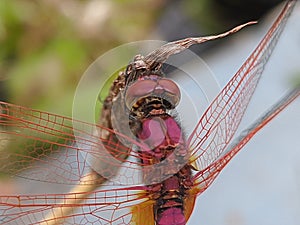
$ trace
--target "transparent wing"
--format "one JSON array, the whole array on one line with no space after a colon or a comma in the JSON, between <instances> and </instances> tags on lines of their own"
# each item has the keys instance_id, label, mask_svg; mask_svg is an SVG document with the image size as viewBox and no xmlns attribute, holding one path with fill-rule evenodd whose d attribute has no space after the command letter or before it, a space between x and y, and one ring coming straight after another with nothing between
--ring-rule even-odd
<instances>
[{"instance_id":1,"label":"transparent wing","mask_svg":"<svg viewBox=\"0 0 300 225\"><path fill-rule=\"evenodd\" d=\"M30 195L6 196L0 196L0 220L1 224L41 224L45 225L56 224L121 224L127 225L136 223L135 219L137 214L147 214L149 222L151 220L151 216L146 213L153 209L153 203L147 197L147 193L144 187L135 186L130 188L123 188L107 190L99 190L92 192L80 192L64 194ZM152 213L152 219L154 225L153 214L153 210Z\"/></svg>"},{"instance_id":2,"label":"transparent wing","mask_svg":"<svg viewBox=\"0 0 300 225\"><path fill-rule=\"evenodd\" d=\"M289 16L291 13L296 1L292 0L287 2L280 14L263 39L257 47L238 71L213 101L197 124L188 141L190 145L192 157L191 161L197 170L203 170L207 168L211 168L211 164L222 154L230 142L238 127L245 111L258 83L264 68L276 44Z\"/></svg>"},{"instance_id":3,"label":"transparent wing","mask_svg":"<svg viewBox=\"0 0 300 225\"><path fill-rule=\"evenodd\" d=\"M72 184L77 184L83 180L88 172L96 170L99 174L98 180L89 181L93 183L97 182L101 183L106 180L114 177L114 183L130 184L139 182L140 162L138 153L132 150L132 145L142 147L139 143L121 134L101 126L77 121L73 121L69 118L35 110L3 102L0 102L0 172L7 174L11 174L16 175L30 179L57 183ZM76 130L72 126L72 122L76 122ZM120 139L113 138L117 135ZM126 139L126 145L123 144ZM100 174L105 175L104 178Z\"/></svg>"},{"instance_id":4,"label":"transparent wing","mask_svg":"<svg viewBox=\"0 0 300 225\"><path fill-rule=\"evenodd\" d=\"M213 182L216 177L227 164L247 143L253 136L274 118L291 103L298 97L300 96L300 86L290 91L286 94L268 110L256 120L236 138L234 140L222 154L208 167L206 169L199 172L194 176L194 185L200 187L198 191L202 192Z\"/></svg>"}]
</instances>

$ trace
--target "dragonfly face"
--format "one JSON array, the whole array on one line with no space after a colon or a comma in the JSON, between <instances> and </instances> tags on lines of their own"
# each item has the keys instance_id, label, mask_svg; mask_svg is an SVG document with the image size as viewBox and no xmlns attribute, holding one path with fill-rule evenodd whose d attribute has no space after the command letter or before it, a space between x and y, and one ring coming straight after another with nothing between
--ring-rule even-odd
<instances>
[{"instance_id":1,"label":"dragonfly face","mask_svg":"<svg viewBox=\"0 0 300 225\"><path fill-rule=\"evenodd\" d=\"M165 107L160 107L162 111L169 110L175 108L178 104L180 100L180 91L176 83L169 79L163 78L159 76L155 75L151 75L143 77L128 87L126 93L125 97L126 105L128 109L134 108L136 112L140 107L140 113L146 112L146 114L153 114L157 113L152 111L155 109L155 105L160 104ZM153 109L147 109L150 104L154 107ZM157 102L157 104L151 104L151 100L153 102ZM146 108L139 106L145 104Z\"/></svg>"},{"instance_id":2,"label":"dragonfly face","mask_svg":"<svg viewBox=\"0 0 300 225\"><path fill-rule=\"evenodd\" d=\"M264 39L214 100L200 119L190 137L186 141L179 123L167 112L177 106L180 99L179 87L172 81L162 76L161 66L170 55L178 53L192 45L219 38L235 32L244 26L240 26L220 35L198 38L191 38L169 43L143 57L138 55L127 69L116 78L104 103L99 124L95 125L65 117L22 107L3 102L0 103L0 123L2 127L0 140L20 147L18 152L0 155L1 162L13 159L8 165L0 164L0 171L7 173L24 173L29 168L36 169L34 173L27 173L26 178L52 182L63 182L76 184L75 188L66 194L20 195L0 196L0 222L5 224L111 224L182 225L186 224L193 210L195 201L198 195L208 188L223 168L248 141L258 131L296 98L300 93L299 89L294 90L275 106L232 145L228 145L232 140L266 64L296 1L289 0ZM123 120L124 116L130 118L130 130L126 131L122 130L123 126L128 126L128 120ZM96 132L89 132L79 127L88 127L90 131L96 128ZM90 154L96 159L95 163L88 161ZM114 129L114 122L118 122L121 129ZM73 129L70 122L80 124ZM22 150L27 150L33 154L25 155ZM75 130L78 137L74 137ZM46 135L49 139L40 135Z\"/></svg>"}]
</instances>

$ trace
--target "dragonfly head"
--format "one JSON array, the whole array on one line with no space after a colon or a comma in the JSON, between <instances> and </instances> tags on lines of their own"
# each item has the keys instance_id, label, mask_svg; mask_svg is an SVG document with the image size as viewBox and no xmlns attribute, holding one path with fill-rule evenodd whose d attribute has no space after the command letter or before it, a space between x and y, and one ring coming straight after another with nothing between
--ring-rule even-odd
<instances>
[{"instance_id":1,"label":"dragonfly head","mask_svg":"<svg viewBox=\"0 0 300 225\"><path fill-rule=\"evenodd\" d=\"M160 75L151 74L151 75L138 78L138 80L130 85L127 89L125 95L125 101L127 108L131 110L133 108L138 108L146 103L152 107L159 105L166 110L173 109L177 106L180 100L181 95L180 90L176 83L169 79L159 76Z\"/></svg>"}]
</instances>

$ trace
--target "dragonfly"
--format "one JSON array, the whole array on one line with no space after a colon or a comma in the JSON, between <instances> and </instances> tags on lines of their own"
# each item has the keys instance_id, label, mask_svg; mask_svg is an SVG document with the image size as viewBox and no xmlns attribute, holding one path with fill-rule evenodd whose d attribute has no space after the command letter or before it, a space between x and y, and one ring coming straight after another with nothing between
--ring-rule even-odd
<instances>
[{"instance_id":1,"label":"dragonfly","mask_svg":"<svg viewBox=\"0 0 300 225\"><path fill-rule=\"evenodd\" d=\"M171 113L180 102L180 89L176 83L165 77L162 66L171 55L177 54L193 45L227 36L238 31L252 22L234 28L222 34L204 37L189 38L168 43L145 56L137 55L129 65L115 79L103 104L99 122L95 124L20 106L5 102L0 102L0 172L38 181L74 185L73 189L67 193L59 193L0 195L0 224L105 224L186 225L191 216L197 197L209 187L227 164L247 143L253 136L300 95L299 85L292 89L244 131L233 139L265 67L295 5L296 0L289 0L265 36L241 67L210 104L187 139L179 123ZM7 148L14 151L2 151Z\"/></svg>"}]
</instances>

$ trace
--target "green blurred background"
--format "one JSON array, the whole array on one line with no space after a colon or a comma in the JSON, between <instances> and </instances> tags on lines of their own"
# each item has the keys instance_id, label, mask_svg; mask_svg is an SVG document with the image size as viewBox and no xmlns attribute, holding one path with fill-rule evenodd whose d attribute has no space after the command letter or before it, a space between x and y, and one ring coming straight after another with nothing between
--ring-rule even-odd
<instances>
[{"instance_id":1,"label":"green blurred background","mask_svg":"<svg viewBox=\"0 0 300 225\"><path fill-rule=\"evenodd\" d=\"M0 4L0 56L1 98L13 103L45 110L53 111L70 116L71 104L75 88L80 78L89 65L99 56L106 51L125 42L146 38L158 8L160 8L158 1L79 1L18 1L2 0Z\"/></svg>"},{"instance_id":2,"label":"green blurred background","mask_svg":"<svg viewBox=\"0 0 300 225\"><path fill-rule=\"evenodd\" d=\"M153 0L95 0L91 1L69 0L62 1L54 0L0 0L0 99L21 105L71 116L71 105L76 86L80 78L89 65L99 56L110 49L124 43L146 39L155 39L172 40L194 35L205 35L220 32L240 23L259 18L270 7L279 1L277 0L264 1L202 0L181 1ZM198 52L203 51L203 47L199 46Z\"/></svg>"}]
</instances>

